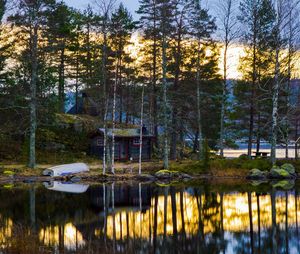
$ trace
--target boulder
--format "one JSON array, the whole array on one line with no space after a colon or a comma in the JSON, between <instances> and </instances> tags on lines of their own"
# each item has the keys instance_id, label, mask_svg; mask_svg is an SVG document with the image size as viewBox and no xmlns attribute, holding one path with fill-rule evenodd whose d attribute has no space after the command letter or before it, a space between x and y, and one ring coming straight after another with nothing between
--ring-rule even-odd
<instances>
[{"instance_id":1,"label":"boulder","mask_svg":"<svg viewBox=\"0 0 300 254\"><path fill-rule=\"evenodd\" d=\"M286 163L282 165L281 168L282 169L283 169L288 172L290 172L288 173L292 175L296 174L295 168L292 164Z\"/></svg>"},{"instance_id":2,"label":"boulder","mask_svg":"<svg viewBox=\"0 0 300 254\"><path fill-rule=\"evenodd\" d=\"M292 175L287 171L284 169L280 168L276 166L275 166L271 169L270 173L270 177L272 178L279 179L288 179L293 178L293 175Z\"/></svg>"},{"instance_id":3,"label":"boulder","mask_svg":"<svg viewBox=\"0 0 300 254\"><path fill-rule=\"evenodd\" d=\"M177 171L165 170L161 170L155 173L155 177L159 179L164 179L177 178L181 176L181 174Z\"/></svg>"},{"instance_id":4,"label":"boulder","mask_svg":"<svg viewBox=\"0 0 300 254\"><path fill-rule=\"evenodd\" d=\"M267 172L265 172L255 168L255 169L250 170L250 172L247 178L255 180L264 179L267 177Z\"/></svg>"}]
</instances>

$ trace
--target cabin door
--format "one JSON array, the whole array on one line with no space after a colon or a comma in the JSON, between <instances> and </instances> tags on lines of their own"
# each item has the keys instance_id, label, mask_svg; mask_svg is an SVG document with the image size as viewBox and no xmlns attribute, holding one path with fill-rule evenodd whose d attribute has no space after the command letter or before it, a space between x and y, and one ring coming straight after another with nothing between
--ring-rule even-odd
<instances>
[{"instance_id":1,"label":"cabin door","mask_svg":"<svg viewBox=\"0 0 300 254\"><path fill-rule=\"evenodd\" d=\"M124 142L120 142L120 159L122 160L126 160L128 159L128 155L127 142L123 141Z\"/></svg>"}]
</instances>

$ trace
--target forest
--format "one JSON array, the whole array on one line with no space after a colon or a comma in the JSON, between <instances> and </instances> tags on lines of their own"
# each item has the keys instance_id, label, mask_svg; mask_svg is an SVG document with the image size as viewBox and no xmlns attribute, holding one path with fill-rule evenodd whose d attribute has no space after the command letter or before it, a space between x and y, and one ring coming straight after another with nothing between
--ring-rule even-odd
<instances>
[{"instance_id":1,"label":"forest","mask_svg":"<svg viewBox=\"0 0 300 254\"><path fill-rule=\"evenodd\" d=\"M25 161L32 169L49 153L45 143L54 140L51 151L57 154L67 150L75 156L88 150L87 138L90 126L78 132L66 128L60 119L70 119L68 112L72 107L72 114L84 119L86 125L108 128L147 127L154 137L154 156L163 161L164 168L168 168L170 160L180 160L191 154L198 160L202 160L210 150L219 151L219 156L224 157L224 149L235 146L236 139L247 142L248 155L251 159L253 144L259 152L261 141L268 141L271 145L271 162L276 164L276 151L278 144L286 147L287 158L289 145L300 137L300 103L299 58L299 0L219 0L212 12L201 0L140 0L136 16L126 10L126 5L114 0L96 0L84 10L75 9L62 1L50 0L0 0L0 145L0 160ZM232 64L232 57L229 53L238 47L243 47L243 54L232 56L238 59L237 71L242 75L228 74ZM105 139L105 146L115 146ZM61 148L57 143L64 143Z\"/></svg>"}]
</instances>

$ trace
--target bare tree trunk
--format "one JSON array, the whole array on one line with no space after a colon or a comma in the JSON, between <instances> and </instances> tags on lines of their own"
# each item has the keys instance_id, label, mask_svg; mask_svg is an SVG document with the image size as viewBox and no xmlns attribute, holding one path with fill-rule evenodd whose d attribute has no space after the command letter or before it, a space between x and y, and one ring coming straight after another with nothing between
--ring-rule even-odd
<instances>
[{"instance_id":1,"label":"bare tree trunk","mask_svg":"<svg viewBox=\"0 0 300 254\"><path fill-rule=\"evenodd\" d=\"M251 87L250 108L250 118L249 124L248 145L248 156L251 160L252 150L252 145L254 126L254 122L255 106L254 104L256 91L257 75L257 35L258 23L257 4L255 3L253 7L253 14L254 18L253 23L253 31L254 31L252 39L252 45L253 43L252 51L253 55L252 66L252 82Z\"/></svg>"},{"instance_id":2,"label":"bare tree trunk","mask_svg":"<svg viewBox=\"0 0 300 254\"><path fill-rule=\"evenodd\" d=\"M197 117L198 135L198 148L199 152L198 156L200 161L203 157L203 141L202 128L201 105L201 92L200 88L201 84L200 69L201 67L200 62L200 58L201 42L199 38L198 43L198 50L197 55L198 53L197 60L197 72L196 76L197 92Z\"/></svg>"},{"instance_id":3,"label":"bare tree trunk","mask_svg":"<svg viewBox=\"0 0 300 254\"><path fill-rule=\"evenodd\" d=\"M94 0L95 4L99 7L100 11L100 15L104 18L103 19L101 27L101 31L103 36L102 53L102 64L101 68L102 74L103 96L103 109L104 109L102 113L104 125L104 135L103 162L103 173L107 172L106 171L106 165L108 161L110 164L110 152L108 148L107 150L107 124L108 106L109 106L108 102L107 75L107 50L108 44L107 35L107 31L109 20L110 13L112 10L116 1L117 0Z\"/></svg>"},{"instance_id":4,"label":"bare tree trunk","mask_svg":"<svg viewBox=\"0 0 300 254\"><path fill-rule=\"evenodd\" d=\"M152 90L151 99L152 107L151 114L153 117L153 124L155 140L155 147L157 150L159 146L158 141L158 132L157 109L157 89L156 85L157 81L157 62L158 46L158 42L157 35L158 34L154 33L153 42L153 59L152 80ZM154 13L153 26L155 32L157 28L157 19L156 14L157 16L156 5L154 1L154 10L153 15Z\"/></svg>"},{"instance_id":5,"label":"bare tree trunk","mask_svg":"<svg viewBox=\"0 0 300 254\"><path fill-rule=\"evenodd\" d=\"M143 122L144 106L144 86L142 87L142 91L141 108L141 114L140 118L141 116L140 123L140 133L139 150L139 174L141 174L142 168L142 155L143 139Z\"/></svg>"},{"instance_id":6,"label":"bare tree trunk","mask_svg":"<svg viewBox=\"0 0 300 254\"><path fill-rule=\"evenodd\" d=\"M116 63L115 78L115 80L113 90L113 104L112 121L112 155L111 159L112 163L111 167L111 171L114 175L115 171L115 130L116 112L116 98L117 88L117 84L118 66L118 60Z\"/></svg>"},{"instance_id":7,"label":"bare tree trunk","mask_svg":"<svg viewBox=\"0 0 300 254\"><path fill-rule=\"evenodd\" d=\"M104 125L103 142L103 172L102 170L103 175L106 174L106 161L107 145L107 122L108 106L108 99L106 99L105 107L104 118ZM110 152L109 150L108 153Z\"/></svg>"},{"instance_id":8,"label":"bare tree trunk","mask_svg":"<svg viewBox=\"0 0 300 254\"><path fill-rule=\"evenodd\" d=\"M271 161L273 165L276 164L276 149L277 141L278 121L278 106L279 86L279 82L280 84L279 77L279 49L277 46L276 53L276 58L274 84L272 100L273 107L272 110L272 128L271 147Z\"/></svg>"},{"instance_id":9,"label":"bare tree trunk","mask_svg":"<svg viewBox=\"0 0 300 254\"><path fill-rule=\"evenodd\" d=\"M102 51L102 71L103 81L102 79L104 102L104 108L105 106L103 117L104 127L104 131L103 150L103 174L107 173L106 172L106 163L107 143L107 123L108 105L107 90L106 85L107 87L106 76L106 61L107 57L106 54L107 44L107 40L106 27L104 23L103 28L103 35L104 39Z\"/></svg>"},{"instance_id":10,"label":"bare tree trunk","mask_svg":"<svg viewBox=\"0 0 300 254\"><path fill-rule=\"evenodd\" d=\"M31 68L31 72L30 93L30 128L29 161L29 167L33 169L36 165L36 135L37 123L36 106L37 108L36 101L37 79L37 71L38 65L37 61L38 41L38 25L34 23L33 31L31 31L31 39L30 37L31 43L31 62L32 60Z\"/></svg>"},{"instance_id":11,"label":"bare tree trunk","mask_svg":"<svg viewBox=\"0 0 300 254\"><path fill-rule=\"evenodd\" d=\"M296 161L298 158L298 144L297 142L299 137L298 136L298 119L296 119L295 130L295 157Z\"/></svg>"},{"instance_id":12,"label":"bare tree trunk","mask_svg":"<svg viewBox=\"0 0 300 254\"><path fill-rule=\"evenodd\" d=\"M275 66L274 79L274 83L272 95L272 128L271 147L271 161L273 165L276 164L276 147L277 143L278 121L278 102L280 83L280 64L279 60L280 46L280 34L279 34L281 23L281 0L279 0L277 8L277 22L276 27L277 31L275 43L276 43L275 48L276 46L275 53Z\"/></svg>"},{"instance_id":13,"label":"bare tree trunk","mask_svg":"<svg viewBox=\"0 0 300 254\"><path fill-rule=\"evenodd\" d=\"M177 93L179 86L181 69L182 61L182 41L184 20L184 10L181 11L180 17L178 21L177 35L175 39L176 40L175 55L175 73L173 91L173 95L172 99L173 103L172 114L172 128L171 139L170 154L171 160L176 160L177 158L177 151L178 129L178 105L176 105L176 99ZM184 6L183 9L185 9Z\"/></svg>"},{"instance_id":14,"label":"bare tree trunk","mask_svg":"<svg viewBox=\"0 0 300 254\"><path fill-rule=\"evenodd\" d=\"M77 115L78 113L78 104L79 88L79 53L77 49L76 56L76 71L75 88L75 111ZM78 41L78 38L77 39Z\"/></svg>"},{"instance_id":15,"label":"bare tree trunk","mask_svg":"<svg viewBox=\"0 0 300 254\"><path fill-rule=\"evenodd\" d=\"M225 116L226 112L227 92L227 79L228 57L228 53L229 45L236 35L234 30L235 28L235 22L233 19L233 0L222 0L220 1L221 11L221 15L220 13L222 24L222 28L224 31L224 52L223 56L224 60L223 67L223 91L221 105L220 139L220 156L224 158L224 149L225 127Z\"/></svg>"},{"instance_id":16,"label":"bare tree trunk","mask_svg":"<svg viewBox=\"0 0 300 254\"><path fill-rule=\"evenodd\" d=\"M61 113L64 113L65 111L65 104L64 106L65 98L65 41L63 41L61 47L60 57L59 74L59 90L58 88L59 96L59 109Z\"/></svg>"},{"instance_id":17,"label":"bare tree trunk","mask_svg":"<svg viewBox=\"0 0 300 254\"><path fill-rule=\"evenodd\" d=\"M167 58L166 53L167 47L166 36L167 35L163 34L162 51L162 60L163 80L163 104L164 124L164 159L163 163L164 169L168 169L169 167L169 157L168 159L169 154L168 135L168 110L167 91Z\"/></svg>"}]
</instances>

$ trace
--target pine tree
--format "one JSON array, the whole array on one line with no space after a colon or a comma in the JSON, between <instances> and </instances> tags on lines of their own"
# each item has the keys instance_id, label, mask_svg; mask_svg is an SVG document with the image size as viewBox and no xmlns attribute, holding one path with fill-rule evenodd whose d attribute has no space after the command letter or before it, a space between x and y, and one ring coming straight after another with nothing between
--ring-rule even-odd
<instances>
[{"instance_id":1,"label":"pine tree","mask_svg":"<svg viewBox=\"0 0 300 254\"><path fill-rule=\"evenodd\" d=\"M143 53L145 57L145 62L143 68L146 72L150 78L147 81L147 83L151 84L150 95L149 111L151 123L155 138L155 148L158 149L158 90L158 81L161 76L160 60L161 60L160 54L161 50L161 37L159 29L159 4L157 0L139 0L139 8L137 12L140 16L139 25L143 34L144 43L144 49Z\"/></svg>"},{"instance_id":2,"label":"pine tree","mask_svg":"<svg viewBox=\"0 0 300 254\"><path fill-rule=\"evenodd\" d=\"M35 168L36 164L36 140L37 118L37 90L38 68L39 34L41 27L44 23L46 18L45 14L55 2L50 0L46 0L24 1L20 0L18 2L16 15L10 17L10 20L16 24L24 27L29 39L28 43L29 47L31 67L30 70L30 126L29 159L29 168Z\"/></svg>"},{"instance_id":3,"label":"pine tree","mask_svg":"<svg viewBox=\"0 0 300 254\"><path fill-rule=\"evenodd\" d=\"M182 140L183 134L183 125L179 122L180 114L182 114L182 110L177 102L179 89L182 82L182 72L183 64L185 56L185 48L184 46L187 39L188 41L188 18L190 3L184 0L176 0L175 2L176 6L174 16L174 31L172 35L170 44L171 58L171 63L169 63L170 73L172 75L173 83L172 87L170 89L170 98L172 109L172 115L171 134L170 153L170 157L173 161L177 159L177 147L179 133ZM181 139L181 145L183 142Z\"/></svg>"},{"instance_id":4,"label":"pine tree","mask_svg":"<svg viewBox=\"0 0 300 254\"><path fill-rule=\"evenodd\" d=\"M211 35L216 29L215 20L209 15L207 10L202 8L200 4L200 0L195 0L197 1L192 0L190 15L190 31L193 37L197 43L196 47L197 51L196 68L196 82L197 86L196 90L197 98L197 115L198 135L198 139L199 159L202 159L203 155L203 133L202 127L201 104L201 62L205 59L201 59L202 44L207 41L211 39Z\"/></svg>"},{"instance_id":5,"label":"pine tree","mask_svg":"<svg viewBox=\"0 0 300 254\"><path fill-rule=\"evenodd\" d=\"M243 42L247 43L247 53L246 57L242 59L241 65L241 69L244 74L244 79L248 81L251 85L250 90L250 100L249 104L250 109L249 116L248 149L248 156L251 157L255 123L255 115L260 111L255 102L255 98L259 95L259 87L262 87L261 82L268 73L266 73L270 67L272 54L271 55L272 49L271 45L272 43L272 37L271 37L274 21L274 9L271 0L243 0L240 4L240 10L241 14L238 18L240 22L244 25L245 29L243 37ZM261 118L258 114L257 129L257 140L258 145L257 147L259 150L261 122Z\"/></svg>"},{"instance_id":6,"label":"pine tree","mask_svg":"<svg viewBox=\"0 0 300 254\"><path fill-rule=\"evenodd\" d=\"M73 32L75 28L74 17L74 11L62 2L58 2L54 7L49 16L48 21L48 28L49 29L45 30L47 38L49 38L49 43L50 49L57 57L58 81L58 97L59 111L64 113L65 109L65 82L66 76L67 54L69 44L75 34Z\"/></svg>"}]
</instances>

